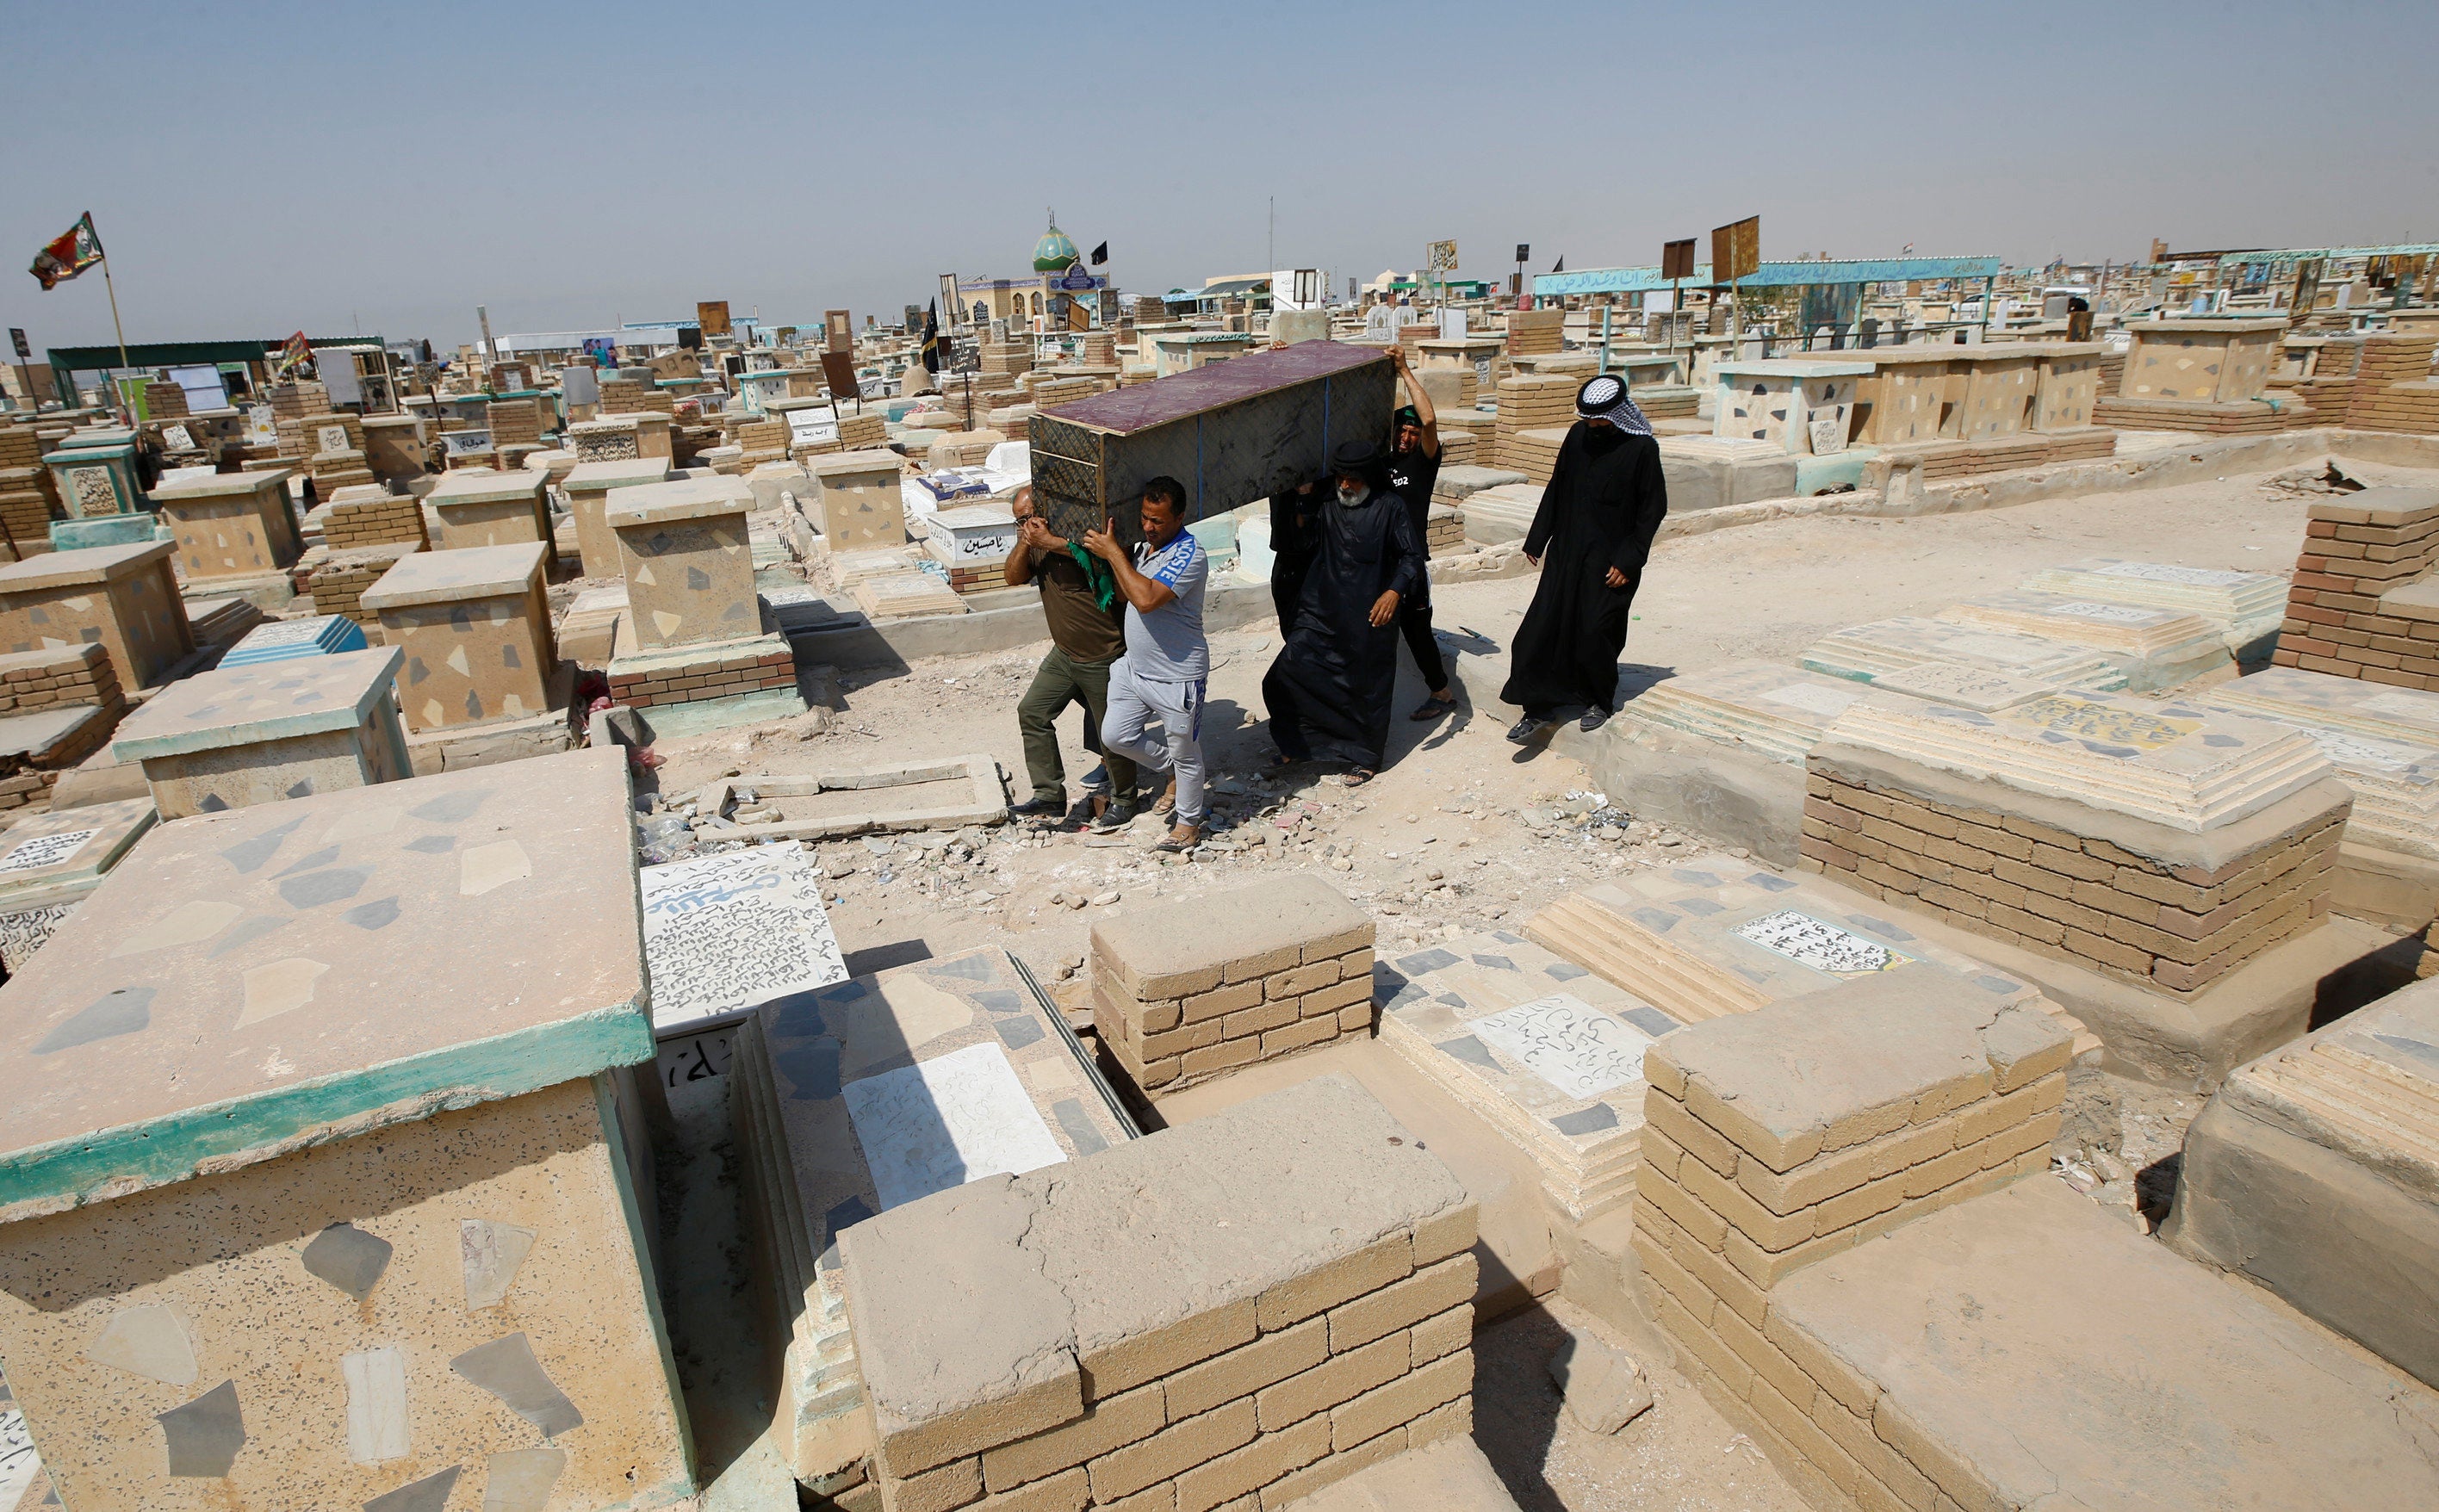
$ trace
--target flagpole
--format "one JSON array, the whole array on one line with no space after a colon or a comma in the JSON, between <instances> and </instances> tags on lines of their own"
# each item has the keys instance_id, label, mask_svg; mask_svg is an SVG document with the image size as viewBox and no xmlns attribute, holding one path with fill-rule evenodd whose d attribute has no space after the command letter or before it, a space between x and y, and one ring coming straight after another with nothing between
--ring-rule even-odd
<instances>
[{"instance_id":1,"label":"flagpole","mask_svg":"<svg viewBox=\"0 0 2439 1512\"><path fill-rule=\"evenodd\" d=\"M125 369L130 365L118 309L116 302L115 284L111 277L105 250L98 258L105 277L105 285L113 313L121 368ZM115 379L112 386L120 401L120 406L133 419L133 409L127 403L124 393Z\"/></svg>"}]
</instances>

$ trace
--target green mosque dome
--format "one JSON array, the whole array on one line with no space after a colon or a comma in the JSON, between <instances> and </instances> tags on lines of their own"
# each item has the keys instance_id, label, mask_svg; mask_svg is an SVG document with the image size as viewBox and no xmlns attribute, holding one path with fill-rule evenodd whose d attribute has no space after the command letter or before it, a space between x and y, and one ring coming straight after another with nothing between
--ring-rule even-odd
<instances>
[{"instance_id":1,"label":"green mosque dome","mask_svg":"<svg viewBox=\"0 0 2439 1512\"><path fill-rule=\"evenodd\" d=\"M1063 271L1080 259L1077 249L1070 238L1057 227L1053 212L1047 233L1037 242L1033 255L1032 267L1037 272L1047 273Z\"/></svg>"}]
</instances>

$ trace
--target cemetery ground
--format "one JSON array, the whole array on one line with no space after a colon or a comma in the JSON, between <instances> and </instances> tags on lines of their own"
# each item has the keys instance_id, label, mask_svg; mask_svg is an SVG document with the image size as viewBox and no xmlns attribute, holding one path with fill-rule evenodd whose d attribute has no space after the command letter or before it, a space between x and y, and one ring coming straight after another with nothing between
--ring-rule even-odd
<instances>
[{"instance_id":1,"label":"cemetery ground","mask_svg":"<svg viewBox=\"0 0 2439 1512\"><path fill-rule=\"evenodd\" d=\"M1534 591L1531 576L1435 588L1435 622L1463 695L1459 714L1432 725L1404 720L1423 690L1402 655L1390 766L1356 791L1308 766L1273 780L1258 684L1279 644L1273 624L1215 634L1204 745L1215 783L1208 844L1189 861L1150 850L1164 825L1148 817L1118 838L1007 827L828 840L817 846L830 919L851 971L863 972L987 946L1014 951L1081 1027L1090 1022L1080 968L1093 924L1133 905L1243 887L1273 868L1313 869L1376 916L1383 958L1423 943L1516 925L1563 893L1702 848L1705 841L1607 808L1581 763L1557 749L1519 751L1502 738L1516 711L1498 703L1509 641ZM1985 512L1902 519L1820 515L1665 541L1655 550L1627 649L1626 694L1663 677L1754 657L1788 661L1829 630L2012 588L2039 567L2101 555L2283 575L2297 557L2311 499L2326 495L2318 465L2144 491L2059 499ZM1477 1437L1524 1507L1789 1508L1802 1504L1765 1460L1684 1381L1664 1368L1648 1371L1659 1406L1613 1436L1592 1435L1564 1416L1541 1367L1571 1306L1556 1299L1487 1328L1477 1350ZM1043 648L925 661L902 669L842 668L831 714L659 742L662 766L642 786L679 812L711 781L990 754L1026 796L1014 709ZM2114 1122L2060 1178L2146 1231L2165 1193L2153 1163L2175 1152L2202 1100L2111 1077ZM1080 708L1059 721L1072 799L1093 760L1080 747ZM2421 481L2412 471L2346 463L2345 474L2368 486ZM1302 1058L1316 1062L1368 1047L1339 1047Z\"/></svg>"}]
</instances>

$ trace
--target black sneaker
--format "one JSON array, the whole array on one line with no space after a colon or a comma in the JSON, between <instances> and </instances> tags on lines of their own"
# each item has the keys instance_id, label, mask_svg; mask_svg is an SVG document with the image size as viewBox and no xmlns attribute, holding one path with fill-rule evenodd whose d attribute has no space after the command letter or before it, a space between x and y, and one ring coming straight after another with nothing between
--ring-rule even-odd
<instances>
[{"instance_id":1,"label":"black sneaker","mask_svg":"<svg viewBox=\"0 0 2439 1512\"><path fill-rule=\"evenodd\" d=\"M1537 738L1551 727L1552 721L1527 716L1516 722L1506 733L1507 741L1521 746L1531 744Z\"/></svg>"},{"instance_id":2,"label":"black sneaker","mask_svg":"<svg viewBox=\"0 0 2439 1512\"><path fill-rule=\"evenodd\" d=\"M1578 722L1579 729L1584 732L1595 731L1608 721L1611 715L1611 710L1595 705L1587 709Z\"/></svg>"},{"instance_id":3,"label":"black sneaker","mask_svg":"<svg viewBox=\"0 0 2439 1512\"><path fill-rule=\"evenodd\" d=\"M1063 816L1067 809L1067 803L1062 791L1044 793L1039 792L1028 801L1013 807L1010 811L1015 816L1027 819Z\"/></svg>"},{"instance_id":4,"label":"black sneaker","mask_svg":"<svg viewBox=\"0 0 2439 1512\"><path fill-rule=\"evenodd\" d=\"M1095 834L1111 834L1126 828L1135 816L1135 808L1131 798L1111 798L1099 804L1099 811L1090 820L1089 828Z\"/></svg>"}]
</instances>

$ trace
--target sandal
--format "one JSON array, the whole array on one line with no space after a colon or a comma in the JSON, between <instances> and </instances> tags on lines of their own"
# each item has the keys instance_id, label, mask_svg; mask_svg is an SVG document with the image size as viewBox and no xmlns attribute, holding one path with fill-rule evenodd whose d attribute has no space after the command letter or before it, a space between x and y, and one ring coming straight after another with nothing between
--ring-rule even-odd
<instances>
[{"instance_id":1,"label":"sandal","mask_svg":"<svg viewBox=\"0 0 2439 1512\"><path fill-rule=\"evenodd\" d=\"M1342 785L1349 789L1362 786L1378 774L1368 769L1358 767L1342 776Z\"/></svg>"},{"instance_id":2,"label":"sandal","mask_svg":"<svg viewBox=\"0 0 2439 1512\"><path fill-rule=\"evenodd\" d=\"M1432 720L1457 710L1457 702L1452 692L1444 697L1428 697L1408 716L1411 720L1419 722Z\"/></svg>"}]
</instances>

